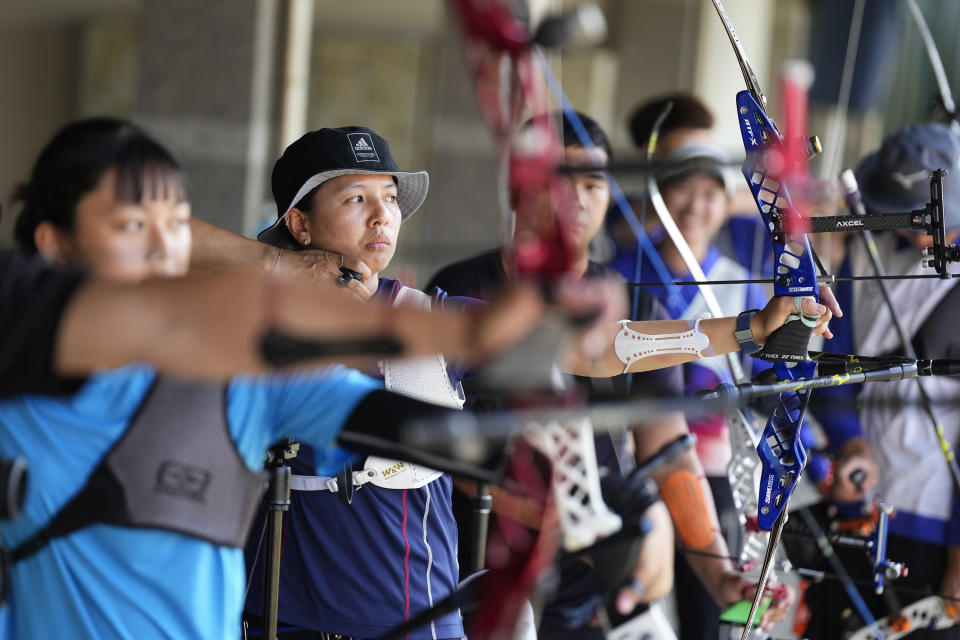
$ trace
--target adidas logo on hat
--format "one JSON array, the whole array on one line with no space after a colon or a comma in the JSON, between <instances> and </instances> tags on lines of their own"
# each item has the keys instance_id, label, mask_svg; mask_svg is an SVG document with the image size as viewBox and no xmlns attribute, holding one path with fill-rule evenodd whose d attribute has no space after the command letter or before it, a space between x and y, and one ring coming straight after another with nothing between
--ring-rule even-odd
<instances>
[{"instance_id":1,"label":"adidas logo on hat","mask_svg":"<svg viewBox=\"0 0 960 640\"><path fill-rule=\"evenodd\" d=\"M347 134L351 149L357 162L371 162L380 163L380 159L372 139L368 133L356 132Z\"/></svg>"}]
</instances>

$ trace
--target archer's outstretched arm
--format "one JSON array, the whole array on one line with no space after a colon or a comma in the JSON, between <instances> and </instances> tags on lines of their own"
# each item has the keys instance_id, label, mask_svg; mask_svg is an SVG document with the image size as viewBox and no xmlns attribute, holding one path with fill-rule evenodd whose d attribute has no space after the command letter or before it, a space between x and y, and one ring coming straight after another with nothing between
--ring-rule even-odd
<instances>
[{"instance_id":1,"label":"archer's outstretched arm","mask_svg":"<svg viewBox=\"0 0 960 640\"><path fill-rule=\"evenodd\" d=\"M514 288L498 305L472 313L431 312L409 307L394 308L374 302L364 302L337 291L319 291L312 285L271 280L253 273L231 273L149 281L135 286L89 281L78 288L64 311L52 360L56 371L64 375L79 375L95 369L115 367L133 361L148 361L167 373L193 377L222 377L243 372L257 372L269 368L260 351L260 339L269 328L300 339L331 342L389 337L401 346L401 356L415 357L438 353L462 360L482 360L510 346L530 332L543 315L545 304L535 288ZM326 359L355 365L371 363L384 354L367 354L362 357L334 357Z\"/></svg>"},{"instance_id":2,"label":"archer's outstretched arm","mask_svg":"<svg viewBox=\"0 0 960 640\"><path fill-rule=\"evenodd\" d=\"M590 359L581 352L571 353L567 364L567 370L574 374L595 377L608 377L620 374L668 367L704 357L737 351L741 348L735 336L736 317L703 319L692 326L685 320L634 322L621 321L615 328L605 327L607 339L598 358ZM754 342L759 346L763 345L771 334L785 324L790 316L796 313L794 299L779 297L771 300L766 307L751 318L750 327ZM812 298L805 298L802 303L803 314L819 317L813 334L831 337L827 324L832 316L827 306L819 304Z\"/></svg>"}]
</instances>

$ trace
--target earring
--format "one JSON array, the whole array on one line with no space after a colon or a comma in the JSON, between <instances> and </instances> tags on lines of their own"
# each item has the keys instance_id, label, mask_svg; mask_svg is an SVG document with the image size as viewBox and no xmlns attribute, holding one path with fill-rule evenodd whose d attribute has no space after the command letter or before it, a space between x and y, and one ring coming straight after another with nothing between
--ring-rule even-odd
<instances>
[{"instance_id":1,"label":"earring","mask_svg":"<svg viewBox=\"0 0 960 640\"><path fill-rule=\"evenodd\" d=\"M308 241L307 240L307 236L302 234L300 238L301 244L306 245Z\"/></svg>"}]
</instances>

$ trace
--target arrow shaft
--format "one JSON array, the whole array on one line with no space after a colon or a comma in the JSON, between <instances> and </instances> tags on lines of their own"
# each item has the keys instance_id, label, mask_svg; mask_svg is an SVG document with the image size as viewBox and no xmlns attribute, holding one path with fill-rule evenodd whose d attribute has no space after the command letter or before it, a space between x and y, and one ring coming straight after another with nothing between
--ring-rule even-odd
<instances>
[{"instance_id":1,"label":"arrow shaft","mask_svg":"<svg viewBox=\"0 0 960 640\"><path fill-rule=\"evenodd\" d=\"M822 284L830 284L835 282L852 281L872 281L895 280L928 279L950 279L960 277L960 274L952 273L945 278L937 274L902 274L875 276L842 276L828 275L819 277L818 281ZM661 282L627 282L626 287L649 287L673 285L680 286L699 286L704 283L693 281L675 281ZM774 278L761 278L759 279L724 280L710 280L705 284L716 285L761 284L774 284Z\"/></svg>"}]
</instances>

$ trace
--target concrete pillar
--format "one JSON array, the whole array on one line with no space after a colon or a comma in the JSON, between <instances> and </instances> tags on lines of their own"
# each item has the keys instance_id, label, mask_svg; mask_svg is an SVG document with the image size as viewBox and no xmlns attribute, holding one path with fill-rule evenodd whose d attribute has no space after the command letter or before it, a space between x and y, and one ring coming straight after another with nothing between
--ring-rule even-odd
<instances>
[{"instance_id":1,"label":"concrete pillar","mask_svg":"<svg viewBox=\"0 0 960 640\"><path fill-rule=\"evenodd\" d=\"M290 144L299 138L307 129L307 115L310 79L310 69L311 49L314 26L313 22L314 8L314 0L289 0L289 7L286 17L286 35L284 43L282 100L279 109L279 129L277 149L278 155Z\"/></svg>"},{"instance_id":2,"label":"concrete pillar","mask_svg":"<svg viewBox=\"0 0 960 640\"><path fill-rule=\"evenodd\" d=\"M88 17L80 26L77 84L77 117L84 117L108 115L130 119L134 112L139 85L141 42L141 21L136 14L123 13Z\"/></svg>"},{"instance_id":3,"label":"concrete pillar","mask_svg":"<svg viewBox=\"0 0 960 640\"><path fill-rule=\"evenodd\" d=\"M71 25L56 20L4 24L0 29L0 86L4 92L0 104L0 201L4 204L0 219L0 246L11 246L13 223L21 205L11 206L10 198L16 185L29 179L30 169L43 145L73 115L76 104L76 77L74 64L77 48L77 30Z\"/></svg>"},{"instance_id":4,"label":"concrete pillar","mask_svg":"<svg viewBox=\"0 0 960 640\"><path fill-rule=\"evenodd\" d=\"M454 65L461 62L459 49L442 50L439 35L445 31L443 0L403 0L403 11L398 11L396 0L367 0L345 4L340 0L315 0L315 28L310 65L310 82L306 129L364 124L389 140L393 157L402 169L424 169L430 172L430 193L421 210L403 225L396 255L387 274L408 283L423 282L438 264L449 262L451 245L472 237L469 231L455 226L454 221L467 216L462 192L453 191L469 180L452 180L444 171L456 173L458 167L443 152L469 144L459 128L442 144L441 161L449 166L439 166L434 151L435 131L443 117L439 104L448 92L441 69L450 62L445 56L452 57Z\"/></svg>"},{"instance_id":5,"label":"concrete pillar","mask_svg":"<svg viewBox=\"0 0 960 640\"><path fill-rule=\"evenodd\" d=\"M276 93L275 62L279 0L143 0L142 68L134 118L170 146L186 166L195 215L235 231L252 233L260 219L265 200L269 202L268 171L274 158L268 144L271 136L270 115Z\"/></svg>"}]
</instances>

